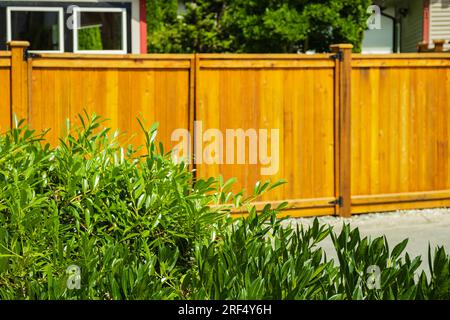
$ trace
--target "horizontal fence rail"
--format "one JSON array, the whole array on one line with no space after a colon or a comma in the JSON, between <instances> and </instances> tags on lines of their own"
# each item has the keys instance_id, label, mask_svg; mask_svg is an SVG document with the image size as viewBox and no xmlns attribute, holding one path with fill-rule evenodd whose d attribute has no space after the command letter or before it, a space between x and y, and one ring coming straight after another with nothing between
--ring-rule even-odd
<instances>
[{"instance_id":1,"label":"horizontal fence rail","mask_svg":"<svg viewBox=\"0 0 450 320\"><path fill-rule=\"evenodd\" d=\"M375 55L352 54L350 45L331 46L333 53L312 55L280 54L99 55L47 54L27 56L27 42L11 42L10 51L0 52L0 133L12 127L13 115L27 120L32 129L39 131L52 128L46 137L53 146L67 130L66 119L77 122L77 115L85 110L110 119L104 124L127 134L123 139L135 145L143 144L144 138L136 118L142 118L148 128L153 122L159 122L158 138L168 150L178 145L173 133L183 129L196 138L187 141L193 153L188 155L197 177L222 176L226 179L237 177L234 192L243 189L251 192L256 181L285 179L288 183L265 194L255 204L259 210L268 202L275 206L287 200L288 206L281 215L301 216L330 215L349 216L353 214L391 210L450 206L450 53L436 53ZM223 133L223 147L212 162L201 157L211 146L210 132ZM242 148L237 144L227 144L226 130L243 130L247 135ZM251 150L257 150L258 161L251 161ZM237 161L239 150L245 154L244 161ZM258 140L252 140L251 132L256 132ZM263 148L261 142L264 136L268 144Z\"/></svg>"}]
</instances>

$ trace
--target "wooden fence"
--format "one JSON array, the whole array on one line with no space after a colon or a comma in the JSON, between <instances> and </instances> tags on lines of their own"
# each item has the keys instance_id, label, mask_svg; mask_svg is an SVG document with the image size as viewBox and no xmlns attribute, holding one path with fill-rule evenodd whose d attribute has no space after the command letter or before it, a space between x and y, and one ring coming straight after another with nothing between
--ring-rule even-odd
<instances>
[{"instance_id":1,"label":"wooden fence","mask_svg":"<svg viewBox=\"0 0 450 320\"><path fill-rule=\"evenodd\" d=\"M288 183L264 195L260 203L289 201L289 207L283 214L294 216L335 215L347 216L358 213L411 208L450 206L450 53L378 55L352 55L350 45L332 46L334 54L312 55L216 55L207 54L185 55L135 55L113 56L58 54L44 54L32 57L26 54L27 43L13 42L9 52L0 52L0 127L2 131L11 126L14 112L20 118L26 118L33 129L51 128L49 139L55 144L59 135L64 134L66 118L74 119L84 109L109 118L108 126L135 134L134 145L144 141L135 117L141 116L149 125L155 121L160 122L159 139L169 148L175 146L170 136L175 129L183 128L193 132L195 121L201 122L202 130L217 129L224 133L227 129L279 129L279 167L275 174L261 174L264 164L218 164L196 163L196 175L202 177L222 175L226 178L237 177L237 188L251 189L257 180L285 178ZM252 146L247 144L247 153Z\"/></svg>"},{"instance_id":2,"label":"wooden fence","mask_svg":"<svg viewBox=\"0 0 450 320\"><path fill-rule=\"evenodd\" d=\"M372 56L354 55L352 63L352 118L351 122L352 134L351 152L352 172L351 184L352 188L352 211L356 213L361 212L410 208L420 208L450 205L450 54L406 54L404 55Z\"/></svg>"}]
</instances>

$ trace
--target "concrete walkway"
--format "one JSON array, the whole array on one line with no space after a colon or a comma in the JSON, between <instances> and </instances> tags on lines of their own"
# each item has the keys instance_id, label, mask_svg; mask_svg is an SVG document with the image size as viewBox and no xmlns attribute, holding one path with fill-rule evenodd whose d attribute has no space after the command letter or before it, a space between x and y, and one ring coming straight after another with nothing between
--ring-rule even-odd
<instances>
[{"instance_id":1,"label":"concrete walkway","mask_svg":"<svg viewBox=\"0 0 450 320\"><path fill-rule=\"evenodd\" d=\"M450 209L426 209L424 210L415 210L358 215L345 219L337 217L322 217L318 218L321 224L327 224L333 226L336 233L339 234L343 223L350 223L351 227L358 227L360 231L361 237L368 236L374 238L384 235L387 237L390 249L406 238L410 239L406 248L411 257L422 255L422 266L423 270L428 271L428 264L427 259L429 243L433 249L436 245L444 246L447 253L450 254ZM337 260L335 250L329 237L323 241L321 245L326 252L328 257ZM294 224L300 224L307 226L312 224L314 218L301 218L299 219L289 219L282 223L285 225Z\"/></svg>"}]
</instances>

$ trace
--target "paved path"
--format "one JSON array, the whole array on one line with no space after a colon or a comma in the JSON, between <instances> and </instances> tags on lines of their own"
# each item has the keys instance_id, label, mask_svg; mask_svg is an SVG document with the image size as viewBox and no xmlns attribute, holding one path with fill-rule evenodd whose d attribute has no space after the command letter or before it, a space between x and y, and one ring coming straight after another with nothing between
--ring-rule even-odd
<instances>
[{"instance_id":1,"label":"paved path","mask_svg":"<svg viewBox=\"0 0 450 320\"><path fill-rule=\"evenodd\" d=\"M422 255L422 268L428 272L428 264L427 260L428 248L429 242L432 248L438 245L444 246L447 253L450 254L450 209L427 209L421 210L400 211L389 213L364 214L345 219L337 217L322 217L318 218L320 222L334 226L335 232L340 232L343 222L348 223L353 227L358 227L362 237L369 235L372 239L379 236L386 235L391 250L398 243L406 238L410 239L406 248L411 257ZM321 246L325 249L328 257L333 258L337 261L335 252L330 239L328 238L323 241ZM308 225L312 224L314 218L302 218L298 219L290 219L284 222L285 226L290 223Z\"/></svg>"}]
</instances>

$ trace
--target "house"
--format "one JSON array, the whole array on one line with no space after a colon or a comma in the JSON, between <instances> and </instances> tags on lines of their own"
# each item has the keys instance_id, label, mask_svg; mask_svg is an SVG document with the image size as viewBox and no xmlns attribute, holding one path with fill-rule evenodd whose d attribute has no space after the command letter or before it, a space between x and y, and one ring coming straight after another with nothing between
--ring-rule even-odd
<instances>
[{"instance_id":1,"label":"house","mask_svg":"<svg viewBox=\"0 0 450 320\"><path fill-rule=\"evenodd\" d=\"M146 0L40 0L36 1L20 0L0 0L0 50L6 50L6 42L13 40L27 40L31 43L30 51L41 52L106 53L122 54L127 53L147 53ZM433 41L439 39L450 40L450 0L373 0L373 6L368 10L374 10L371 18L376 22L374 27L365 31L362 47L362 53L382 53L417 52L419 42L429 43L431 49ZM179 12L185 11L184 2L179 1ZM450 50L450 46L447 42L445 49Z\"/></svg>"},{"instance_id":2,"label":"house","mask_svg":"<svg viewBox=\"0 0 450 320\"><path fill-rule=\"evenodd\" d=\"M450 40L450 0L376 0L372 3L379 8L379 12L374 11L373 16L378 19L379 28L373 28L365 31L362 47L362 53L385 53L408 52L417 52L419 43L424 42L429 44L430 48L433 46L433 40ZM444 48L450 49L448 41Z\"/></svg>"},{"instance_id":3,"label":"house","mask_svg":"<svg viewBox=\"0 0 450 320\"><path fill-rule=\"evenodd\" d=\"M0 50L6 50L6 42L13 40L25 40L31 42L30 51L43 53L47 52L60 53L64 52L83 53L111 53L115 54L136 53L147 53L146 0L41 0L37 1L17 0L0 0Z\"/></svg>"}]
</instances>

